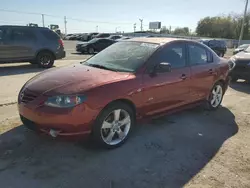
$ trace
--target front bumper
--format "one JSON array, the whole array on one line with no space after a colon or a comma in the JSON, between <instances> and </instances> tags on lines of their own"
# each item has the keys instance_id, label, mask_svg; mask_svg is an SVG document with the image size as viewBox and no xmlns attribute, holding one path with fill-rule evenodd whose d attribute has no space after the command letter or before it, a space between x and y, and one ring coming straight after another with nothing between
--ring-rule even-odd
<instances>
[{"instance_id":1,"label":"front bumper","mask_svg":"<svg viewBox=\"0 0 250 188\"><path fill-rule=\"evenodd\" d=\"M34 131L42 132L51 135L50 132L52 130L57 132L57 136L62 137L71 137L82 136L90 134L92 129L92 125L96 117L97 112L89 108L86 104L82 104L75 107L71 109L61 109L53 108L45 106L36 106L29 104L19 103L18 108L21 120L25 126Z\"/></svg>"}]
</instances>

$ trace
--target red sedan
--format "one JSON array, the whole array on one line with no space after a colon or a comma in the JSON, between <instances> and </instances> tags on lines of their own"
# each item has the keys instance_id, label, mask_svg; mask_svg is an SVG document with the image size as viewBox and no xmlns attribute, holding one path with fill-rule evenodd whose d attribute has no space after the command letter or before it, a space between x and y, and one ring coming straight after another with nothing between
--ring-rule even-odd
<instances>
[{"instance_id":1,"label":"red sedan","mask_svg":"<svg viewBox=\"0 0 250 188\"><path fill-rule=\"evenodd\" d=\"M54 137L61 136L82 136L90 133L94 138L96 142L105 147L112 148L119 146L124 143L135 125L136 119L147 117L162 115L170 112L192 107L205 102L208 109L214 109L218 108L222 101L225 92L228 86L228 79L229 67L227 62L218 56L209 48L204 45L194 41L181 39L167 38L135 38L115 43L98 54L83 62L66 67L50 69L39 74L28 81L21 90L18 96L18 106L20 115L24 125L33 130L44 132Z\"/></svg>"}]
</instances>

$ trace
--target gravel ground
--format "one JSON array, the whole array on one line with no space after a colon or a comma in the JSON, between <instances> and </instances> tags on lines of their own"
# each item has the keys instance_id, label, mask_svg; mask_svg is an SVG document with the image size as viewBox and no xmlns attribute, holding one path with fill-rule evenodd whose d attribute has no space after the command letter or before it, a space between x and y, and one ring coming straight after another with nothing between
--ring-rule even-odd
<instances>
[{"instance_id":1,"label":"gravel ground","mask_svg":"<svg viewBox=\"0 0 250 188\"><path fill-rule=\"evenodd\" d=\"M243 82L232 84L226 94L221 108L213 112L204 111L201 107L181 112L154 120L138 124L127 143L118 149L112 150L102 150L94 147L90 139L80 143L61 141L44 136L39 136L23 127L19 119L16 106L15 102L17 93L24 82L39 71L27 71L24 65L15 65L24 67L20 68L7 68L0 67L0 85L8 88L0 92L0 98L10 97L9 101L1 99L0 104L0 180L2 188L70 188L77 187L129 188L153 188L175 188L183 187L198 188L230 187L245 188L250 187L250 111L250 85ZM5 74L2 70L7 70L14 74ZM69 59L60 65L72 63ZM20 74L14 73L21 70Z\"/></svg>"}]
</instances>

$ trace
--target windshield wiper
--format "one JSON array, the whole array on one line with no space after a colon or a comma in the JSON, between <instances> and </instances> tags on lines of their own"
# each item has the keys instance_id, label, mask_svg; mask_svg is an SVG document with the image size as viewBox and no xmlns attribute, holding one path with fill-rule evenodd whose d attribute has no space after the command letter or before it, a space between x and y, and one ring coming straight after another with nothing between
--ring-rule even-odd
<instances>
[{"instance_id":1,"label":"windshield wiper","mask_svg":"<svg viewBox=\"0 0 250 188\"><path fill-rule=\"evenodd\" d=\"M102 69L109 70L117 72L117 70L107 67L103 65L95 64L89 64L87 63L86 65L93 67Z\"/></svg>"}]
</instances>

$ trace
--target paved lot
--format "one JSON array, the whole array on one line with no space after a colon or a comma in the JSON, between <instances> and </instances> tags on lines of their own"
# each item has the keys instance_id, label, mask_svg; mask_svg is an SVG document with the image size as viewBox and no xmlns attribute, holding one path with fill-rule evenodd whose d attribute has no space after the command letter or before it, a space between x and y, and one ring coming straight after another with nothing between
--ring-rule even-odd
<instances>
[{"instance_id":1,"label":"paved lot","mask_svg":"<svg viewBox=\"0 0 250 188\"><path fill-rule=\"evenodd\" d=\"M126 188L130 187L147 188L175 188L183 187L198 188L230 187L245 188L250 187L250 111L250 85L242 82L232 85L227 92L221 108L214 112L205 111L200 107L140 124L136 128L127 143L120 148L108 151L95 148L89 140L81 143L65 142L34 134L23 127L19 119L15 103L17 94L21 86L31 77L42 70L24 63L13 65L0 65L0 84L2 88L0 95L1 103L6 105L0 105L0 180L2 188L68 188L81 187ZM87 57L74 54L73 42L65 43L68 52L72 57L68 56L68 60L58 61L54 66L61 66L73 63L78 59L83 59ZM8 100L4 99L8 96Z\"/></svg>"}]
</instances>

